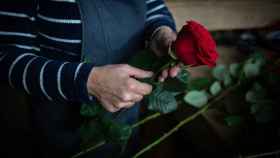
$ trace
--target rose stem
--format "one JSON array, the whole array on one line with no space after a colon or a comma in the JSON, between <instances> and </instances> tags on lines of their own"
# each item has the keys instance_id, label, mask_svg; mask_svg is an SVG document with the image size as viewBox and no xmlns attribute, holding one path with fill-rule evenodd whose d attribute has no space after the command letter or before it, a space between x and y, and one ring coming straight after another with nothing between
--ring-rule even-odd
<instances>
[{"instance_id":1,"label":"rose stem","mask_svg":"<svg viewBox=\"0 0 280 158\"><path fill-rule=\"evenodd\" d=\"M183 126L188 123L190 122L208 110L209 107L214 103L218 101L226 96L233 90L238 87L239 84L237 84L229 88L218 96L218 97L214 99L209 103L207 104L201 109L192 115L186 118L177 124L177 125L162 136L156 140L152 143L147 146L134 155L133 158L137 158L157 145L170 136L178 130Z\"/></svg>"},{"instance_id":2,"label":"rose stem","mask_svg":"<svg viewBox=\"0 0 280 158\"><path fill-rule=\"evenodd\" d=\"M103 141L101 142L100 142L97 144L93 146L78 153L71 157L72 158L76 158L81 156L91 151L96 149L97 148L101 147L101 146L105 145L105 143L107 142Z\"/></svg>"},{"instance_id":3,"label":"rose stem","mask_svg":"<svg viewBox=\"0 0 280 158\"><path fill-rule=\"evenodd\" d=\"M82 151L78 153L71 157L72 158L76 158L81 156L100 147L106 144L106 142L104 141L102 141L97 144ZM148 116L142 120L132 125L132 128L136 128L144 124L149 121L154 119L162 115L159 113L155 113L153 114L149 116Z\"/></svg>"}]
</instances>

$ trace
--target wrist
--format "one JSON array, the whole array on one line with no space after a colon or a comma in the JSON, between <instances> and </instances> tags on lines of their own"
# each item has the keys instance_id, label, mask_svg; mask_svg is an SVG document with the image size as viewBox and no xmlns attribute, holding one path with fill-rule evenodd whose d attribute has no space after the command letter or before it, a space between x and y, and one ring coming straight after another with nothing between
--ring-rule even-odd
<instances>
[{"instance_id":1,"label":"wrist","mask_svg":"<svg viewBox=\"0 0 280 158\"><path fill-rule=\"evenodd\" d=\"M170 27L166 26L160 26L154 31L151 37L149 44L149 48L151 48L154 53L155 51L156 55L161 56L167 53L170 45L171 45L173 41L175 41L177 36L176 32L173 31Z\"/></svg>"},{"instance_id":2,"label":"wrist","mask_svg":"<svg viewBox=\"0 0 280 158\"><path fill-rule=\"evenodd\" d=\"M150 41L152 41L156 38L154 37L157 37L164 33L173 33L177 34L168 26L162 25L164 26L161 26L155 29L151 35L150 37Z\"/></svg>"},{"instance_id":3,"label":"wrist","mask_svg":"<svg viewBox=\"0 0 280 158\"><path fill-rule=\"evenodd\" d=\"M98 79L99 67L93 67L90 73L89 72L89 76L87 82L87 91L89 96L96 96L95 89L96 89L95 87L97 84Z\"/></svg>"},{"instance_id":4,"label":"wrist","mask_svg":"<svg viewBox=\"0 0 280 158\"><path fill-rule=\"evenodd\" d=\"M76 68L75 72L74 87L71 88L75 88L75 98L76 96L79 102L87 103L91 101L89 95L87 87L88 81L89 75L90 77L90 73L95 65L88 63L80 63L78 67Z\"/></svg>"}]
</instances>

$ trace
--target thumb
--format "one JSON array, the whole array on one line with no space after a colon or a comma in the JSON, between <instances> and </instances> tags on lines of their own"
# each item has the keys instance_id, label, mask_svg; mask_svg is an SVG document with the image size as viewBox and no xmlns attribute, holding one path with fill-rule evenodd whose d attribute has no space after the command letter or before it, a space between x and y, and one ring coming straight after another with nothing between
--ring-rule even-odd
<instances>
[{"instance_id":1,"label":"thumb","mask_svg":"<svg viewBox=\"0 0 280 158\"><path fill-rule=\"evenodd\" d=\"M131 76L137 78L148 78L153 76L153 72L149 71L146 71L135 67L129 66L128 69L129 76Z\"/></svg>"}]
</instances>

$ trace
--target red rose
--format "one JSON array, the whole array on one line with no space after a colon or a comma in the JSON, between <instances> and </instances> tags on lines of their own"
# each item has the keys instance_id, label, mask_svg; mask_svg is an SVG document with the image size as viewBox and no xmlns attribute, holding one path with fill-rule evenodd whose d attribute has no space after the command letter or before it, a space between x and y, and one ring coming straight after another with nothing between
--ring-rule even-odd
<instances>
[{"instance_id":1,"label":"red rose","mask_svg":"<svg viewBox=\"0 0 280 158\"><path fill-rule=\"evenodd\" d=\"M202 65L207 65L210 67L212 67L216 65L216 61L218 57L218 54L216 50L216 44L207 29L200 24L194 21L190 21L185 25L184 25L180 32L179 31L178 36L172 47L175 49L175 53L179 60L181 60L184 64L189 65L197 66Z\"/></svg>"}]
</instances>

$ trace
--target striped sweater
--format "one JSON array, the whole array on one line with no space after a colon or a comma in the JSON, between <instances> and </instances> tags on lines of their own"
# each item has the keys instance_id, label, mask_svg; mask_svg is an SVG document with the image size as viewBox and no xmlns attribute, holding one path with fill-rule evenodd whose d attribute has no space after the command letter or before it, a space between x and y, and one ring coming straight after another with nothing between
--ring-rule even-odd
<instances>
[{"instance_id":1,"label":"striped sweater","mask_svg":"<svg viewBox=\"0 0 280 158\"><path fill-rule=\"evenodd\" d=\"M85 63L81 62L81 49L82 23L79 8L75 0L34 0L26 2L18 1L16 4L15 1L9 2L0 2L0 68L1 72L0 79L1 82L9 83L13 87L23 90L27 93L39 98L51 101L72 102L72 101L87 102L91 101L87 91L86 84L89 74L94 64ZM145 31L146 37L149 38L155 30L161 26L168 26L175 30L175 25L172 17L166 6L162 0L142 0L147 5Z\"/></svg>"}]
</instances>

